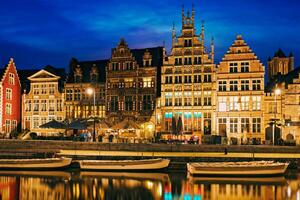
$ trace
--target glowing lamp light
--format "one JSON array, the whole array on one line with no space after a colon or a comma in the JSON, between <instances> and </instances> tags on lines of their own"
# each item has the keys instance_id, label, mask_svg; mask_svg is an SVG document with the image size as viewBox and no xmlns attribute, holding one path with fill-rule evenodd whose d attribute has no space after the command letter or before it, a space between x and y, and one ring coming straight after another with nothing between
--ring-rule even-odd
<instances>
[{"instance_id":1,"label":"glowing lamp light","mask_svg":"<svg viewBox=\"0 0 300 200\"><path fill-rule=\"evenodd\" d=\"M87 88L86 93L90 95L92 95L94 92L95 91L91 88Z\"/></svg>"},{"instance_id":2,"label":"glowing lamp light","mask_svg":"<svg viewBox=\"0 0 300 200\"><path fill-rule=\"evenodd\" d=\"M281 90L278 88L276 89L275 90L275 95L280 95L281 94Z\"/></svg>"}]
</instances>

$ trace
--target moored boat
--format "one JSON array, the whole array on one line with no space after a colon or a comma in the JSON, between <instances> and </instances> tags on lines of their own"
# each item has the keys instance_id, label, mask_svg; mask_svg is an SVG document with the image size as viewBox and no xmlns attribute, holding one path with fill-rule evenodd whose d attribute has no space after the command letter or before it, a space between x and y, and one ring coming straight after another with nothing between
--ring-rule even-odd
<instances>
[{"instance_id":1,"label":"moored boat","mask_svg":"<svg viewBox=\"0 0 300 200\"><path fill-rule=\"evenodd\" d=\"M106 170L110 171L117 170L155 170L162 169L168 167L170 160L166 159L157 158L158 159L133 160L85 160L79 161L80 167L81 169L94 170Z\"/></svg>"},{"instance_id":2,"label":"moored boat","mask_svg":"<svg viewBox=\"0 0 300 200\"><path fill-rule=\"evenodd\" d=\"M252 161L250 162L208 162L188 163L187 166L188 172L193 175L230 175L251 176L275 175L281 174L284 174L289 164L290 163L284 163L269 161Z\"/></svg>"},{"instance_id":3,"label":"moored boat","mask_svg":"<svg viewBox=\"0 0 300 200\"><path fill-rule=\"evenodd\" d=\"M72 160L72 158L68 158L62 157L60 158L51 158L31 159L0 159L0 168L9 169L7 168L20 169L42 169L59 168L66 167L70 165Z\"/></svg>"}]
</instances>

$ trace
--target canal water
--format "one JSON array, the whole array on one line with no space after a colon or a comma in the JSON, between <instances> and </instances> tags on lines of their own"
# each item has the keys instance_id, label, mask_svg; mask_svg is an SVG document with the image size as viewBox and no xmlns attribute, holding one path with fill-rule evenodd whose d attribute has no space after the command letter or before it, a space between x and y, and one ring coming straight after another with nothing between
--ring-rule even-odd
<instances>
[{"instance_id":1,"label":"canal water","mask_svg":"<svg viewBox=\"0 0 300 200\"><path fill-rule=\"evenodd\" d=\"M295 172L290 172L285 176L278 177L252 178L224 178L202 177L191 177L184 173L173 172L141 173L113 172L96 172L64 171L0 171L0 200L77 200L82 199L91 200L95 199L120 200L147 200L158 199L171 200L175 199L190 200L240 200L244 199L249 200L277 200L300 199L300 175Z\"/></svg>"}]
</instances>

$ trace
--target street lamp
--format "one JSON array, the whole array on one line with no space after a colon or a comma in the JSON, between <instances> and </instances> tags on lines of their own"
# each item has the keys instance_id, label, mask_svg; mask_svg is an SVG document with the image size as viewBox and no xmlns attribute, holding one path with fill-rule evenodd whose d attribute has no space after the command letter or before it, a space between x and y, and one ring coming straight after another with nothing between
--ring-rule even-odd
<instances>
[{"instance_id":1,"label":"street lamp","mask_svg":"<svg viewBox=\"0 0 300 200\"><path fill-rule=\"evenodd\" d=\"M93 119L93 123L94 121L93 126L93 139L94 143L96 140L95 125L96 112L95 99L95 89L91 88L87 88L87 89L86 91L88 95L93 95L93 103L94 101L93 108L94 106L93 112L94 110Z\"/></svg>"},{"instance_id":2,"label":"street lamp","mask_svg":"<svg viewBox=\"0 0 300 200\"><path fill-rule=\"evenodd\" d=\"M275 105L274 119L273 128L273 134L272 138L273 142L272 140L273 145L275 145L275 136L276 122L277 106L277 101L276 96L281 94L281 90L278 88L277 87L274 91Z\"/></svg>"}]
</instances>

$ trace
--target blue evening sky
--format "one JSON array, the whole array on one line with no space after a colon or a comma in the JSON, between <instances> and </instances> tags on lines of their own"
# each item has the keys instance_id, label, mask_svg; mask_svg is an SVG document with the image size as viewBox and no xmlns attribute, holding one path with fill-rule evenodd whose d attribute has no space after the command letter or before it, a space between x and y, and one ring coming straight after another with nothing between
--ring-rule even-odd
<instances>
[{"instance_id":1,"label":"blue evening sky","mask_svg":"<svg viewBox=\"0 0 300 200\"><path fill-rule=\"evenodd\" d=\"M101 0L1 0L0 9L0 62L1 66L7 63L10 57L14 58L18 68L39 68L48 64L58 67L67 67L72 56L82 60L89 60L110 58L111 48L115 47L121 37L125 38L130 48L142 48L165 45L168 53L170 52L171 40L171 28L174 20L178 34L181 28L181 7L184 3L186 9L190 10L194 2L196 12L196 28L199 33L201 20L205 20L206 42L208 46L212 35L215 39L216 51L216 60L219 61L232 43L237 34L242 34L246 41L265 65L268 56L272 56L280 46L288 56L290 51L294 52L297 67L300 63L300 0L208 0L197 1L179 0L143 0L139 1L127 0L111 0L107 1Z\"/></svg>"}]
</instances>

